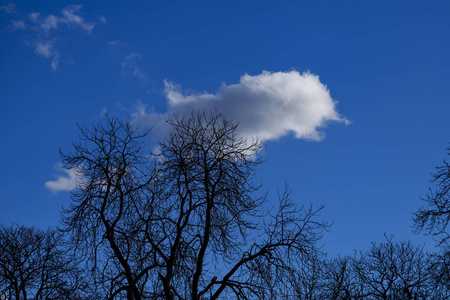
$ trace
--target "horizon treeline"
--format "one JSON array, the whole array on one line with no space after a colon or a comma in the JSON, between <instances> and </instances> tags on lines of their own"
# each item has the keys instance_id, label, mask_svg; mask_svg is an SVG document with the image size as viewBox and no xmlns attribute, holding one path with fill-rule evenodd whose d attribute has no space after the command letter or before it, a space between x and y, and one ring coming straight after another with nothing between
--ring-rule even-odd
<instances>
[{"instance_id":1,"label":"horizon treeline","mask_svg":"<svg viewBox=\"0 0 450 300\"><path fill-rule=\"evenodd\" d=\"M170 135L157 143L157 151L149 152L144 140L150 132L133 127L128 119L109 118L90 127L80 126L80 140L73 144L73 152L61 153L63 167L76 173L77 187L71 194L71 204L62 210L62 228L44 230L15 224L8 226L0 225L0 300L13 299L193 299L446 299L450 299L450 252L447 226L450 219L450 167L445 160L432 175L432 186L414 216L415 229L434 236L439 243L433 253L426 252L423 247L407 241L394 241L393 236L385 235L385 240L353 255L330 258L319 247L320 240L331 226L319 217L323 206L299 203L292 199L287 184L278 195L278 199L271 199L253 179L257 166L263 162L259 152L263 146L259 140L247 141L236 134L238 123L215 111L194 113L185 117L175 115L167 121L171 129ZM278 201L278 209L266 205L268 201Z\"/></svg>"}]
</instances>

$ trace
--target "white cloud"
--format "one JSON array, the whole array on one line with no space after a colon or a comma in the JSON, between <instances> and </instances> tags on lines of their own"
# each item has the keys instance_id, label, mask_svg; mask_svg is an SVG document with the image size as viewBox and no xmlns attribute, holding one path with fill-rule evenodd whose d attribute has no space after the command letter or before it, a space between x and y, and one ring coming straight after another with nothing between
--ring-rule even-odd
<instances>
[{"instance_id":1,"label":"white cloud","mask_svg":"<svg viewBox=\"0 0 450 300\"><path fill-rule=\"evenodd\" d=\"M52 58L51 65L52 70L56 72L59 68L59 57L60 56L56 55Z\"/></svg>"},{"instance_id":2,"label":"white cloud","mask_svg":"<svg viewBox=\"0 0 450 300\"><path fill-rule=\"evenodd\" d=\"M90 33L94 29L95 23L88 22L83 19L79 14L82 7L81 5L71 5L62 9L61 13L62 17L53 15L49 15L46 17L41 18L40 13L34 12L29 15L30 20L38 26L37 29L40 29L47 33L58 28L60 24L64 24L73 27L78 27Z\"/></svg>"},{"instance_id":3,"label":"white cloud","mask_svg":"<svg viewBox=\"0 0 450 300\"><path fill-rule=\"evenodd\" d=\"M25 23L23 22L25 21L19 20L13 20L12 23L12 29L15 30L19 30L26 29L27 27Z\"/></svg>"},{"instance_id":4,"label":"white cloud","mask_svg":"<svg viewBox=\"0 0 450 300\"><path fill-rule=\"evenodd\" d=\"M54 43L51 41L38 41L36 44L35 49L35 53L36 53L41 56L43 56L47 58L51 57L54 53L53 46L54 48Z\"/></svg>"},{"instance_id":5,"label":"white cloud","mask_svg":"<svg viewBox=\"0 0 450 300\"><path fill-rule=\"evenodd\" d=\"M48 181L45 183L45 187L50 190L54 192L66 191L70 191L74 190L77 186L77 176L74 168L69 170L62 169L60 165L59 165L55 167L57 168L60 173L62 171L66 174L58 176L56 180L52 181Z\"/></svg>"},{"instance_id":6,"label":"white cloud","mask_svg":"<svg viewBox=\"0 0 450 300\"><path fill-rule=\"evenodd\" d=\"M113 41L108 41L107 43L112 46L117 46L124 45L124 43L123 43L119 40L111 40Z\"/></svg>"},{"instance_id":7,"label":"white cloud","mask_svg":"<svg viewBox=\"0 0 450 300\"><path fill-rule=\"evenodd\" d=\"M55 41L60 41L64 39L58 36L57 30L63 25L64 25L70 28L79 28L88 33L91 33L96 23L86 21L80 14L82 7L81 5L70 5L62 9L60 15L43 15L39 12L33 12L28 15L28 19L24 20L12 20L11 31L25 30L33 34L31 38L32 40L34 35L34 41L29 41L27 36L25 43L33 47L36 54L50 60L50 65L53 71L59 70L60 53L56 50ZM101 22L107 20L99 17Z\"/></svg>"},{"instance_id":8,"label":"white cloud","mask_svg":"<svg viewBox=\"0 0 450 300\"><path fill-rule=\"evenodd\" d=\"M54 50L54 42L52 41L39 41L35 43L35 53L46 58L51 58L51 66L53 71L57 71L59 66L59 55L58 51Z\"/></svg>"},{"instance_id":9,"label":"white cloud","mask_svg":"<svg viewBox=\"0 0 450 300\"><path fill-rule=\"evenodd\" d=\"M284 72L269 72L265 71L260 74L253 76L245 74L240 79L239 83L229 85L223 84L217 93L186 93L178 86L165 80L165 93L168 104L168 111L162 115L149 110L139 102L132 117L135 122L142 125L152 125L157 138L163 137L167 132L164 120L172 114L187 115L194 111L210 111L215 109L234 119L240 123L239 130L241 135L248 138L256 137L263 141L274 140L293 132L295 138L318 141L324 138L323 128L331 121L349 124L348 120L339 114L336 108L337 102L332 99L326 86L320 82L319 77L310 73L300 73L296 71Z\"/></svg>"},{"instance_id":10,"label":"white cloud","mask_svg":"<svg viewBox=\"0 0 450 300\"><path fill-rule=\"evenodd\" d=\"M87 22L80 16L77 13L81 10L82 6L80 5L72 5L63 9L62 12L63 17L62 22L69 25L77 26L81 28L90 33L93 29L95 25L95 23L91 23Z\"/></svg>"},{"instance_id":11,"label":"white cloud","mask_svg":"<svg viewBox=\"0 0 450 300\"><path fill-rule=\"evenodd\" d=\"M122 68L122 74L125 76L129 74L130 74L137 78L143 85L147 84L148 80L146 73L140 69L137 65L137 60L142 60L142 56L141 55L136 53L129 54L131 55L126 56L124 60L121 64Z\"/></svg>"},{"instance_id":12,"label":"white cloud","mask_svg":"<svg viewBox=\"0 0 450 300\"><path fill-rule=\"evenodd\" d=\"M40 27L45 31L49 31L53 29L57 29L61 19L53 15L49 15L42 21L37 21L40 23Z\"/></svg>"},{"instance_id":13,"label":"white cloud","mask_svg":"<svg viewBox=\"0 0 450 300\"><path fill-rule=\"evenodd\" d=\"M15 32L19 35L19 30L25 31L24 38L24 43L34 48L34 52L38 55L46 58L50 60L50 65L53 71L59 70L60 53L57 49L56 41L65 41L64 36L58 31L61 27L78 28L87 33L91 33L96 23L85 20L81 15L82 5L70 5L62 9L60 14L54 15L52 14L44 15L39 12L33 12L28 14L28 18L17 20L10 20L11 24L8 28L10 32ZM8 14L14 13L17 9L16 5L12 3L0 6L0 11L2 10ZM100 22L104 24L107 21L102 15L96 15ZM136 72L136 76L142 77L142 73Z\"/></svg>"},{"instance_id":14,"label":"white cloud","mask_svg":"<svg viewBox=\"0 0 450 300\"><path fill-rule=\"evenodd\" d=\"M30 20L35 23L38 23L39 22L40 14L39 12L32 12L34 13L30 13L29 16Z\"/></svg>"},{"instance_id":15,"label":"white cloud","mask_svg":"<svg viewBox=\"0 0 450 300\"><path fill-rule=\"evenodd\" d=\"M101 15L99 15L97 16L101 23L102 24L106 24L107 23L107 19L103 16Z\"/></svg>"},{"instance_id":16,"label":"white cloud","mask_svg":"<svg viewBox=\"0 0 450 300\"><path fill-rule=\"evenodd\" d=\"M107 109L105 108L103 108L99 114L100 117L103 117L107 116Z\"/></svg>"},{"instance_id":17,"label":"white cloud","mask_svg":"<svg viewBox=\"0 0 450 300\"><path fill-rule=\"evenodd\" d=\"M6 14L10 14L15 12L17 10L17 6L16 5L12 3L10 3L0 6L0 10L3 10Z\"/></svg>"}]
</instances>

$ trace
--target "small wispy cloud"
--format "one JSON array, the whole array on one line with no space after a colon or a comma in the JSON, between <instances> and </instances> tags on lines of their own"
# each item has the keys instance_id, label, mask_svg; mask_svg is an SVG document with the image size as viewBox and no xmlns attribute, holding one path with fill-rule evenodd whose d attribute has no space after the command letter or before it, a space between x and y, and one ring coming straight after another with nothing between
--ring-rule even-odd
<instances>
[{"instance_id":1,"label":"small wispy cloud","mask_svg":"<svg viewBox=\"0 0 450 300\"><path fill-rule=\"evenodd\" d=\"M15 31L16 30L25 30L27 27L24 21L20 20L14 20L12 21L11 22L11 29Z\"/></svg>"},{"instance_id":2,"label":"small wispy cloud","mask_svg":"<svg viewBox=\"0 0 450 300\"><path fill-rule=\"evenodd\" d=\"M103 117L107 116L107 109L105 108L103 108L99 114L100 117Z\"/></svg>"},{"instance_id":3,"label":"small wispy cloud","mask_svg":"<svg viewBox=\"0 0 450 300\"><path fill-rule=\"evenodd\" d=\"M101 24L106 24L107 23L107 19L103 16L102 15L98 15L97 17L99 20Z\"/></svg>"},{"instance_id":4,"label":"small wispy cloud","mask_svg":"<svg viewBox=\"0 0 450 300\"><path fill-rule=\"evenodd\" d=\"M33 12L29 14L29 18L32 22L37 23L39 22L40 15L41 14L37 12Z\"/></svg>"},{"instance_id":5,"label":"small wispy cloud","mask_svg":"<svg viewBox=\"0 0 450 300\"><path fill-rule=\"evenodd\" d=\"M119 40L113 40L111 41L107 41L108 44L112 46L115 46L126 45L123 43Z\"/></svg>"},{"instance_id":6,"label":"small wispy cloud","mask_svg":"<svg viewBox=\"0 0 450 300\"><path fill-rule=\"evenodd\" d=\"M95 25L95 23L86 22L82 17L77 14L81 9L83 7L80 5L71 5L73 6L69 6L62 10L63 20L63 22L69 25L77 26L81 28L90 33L93 29Z\"/></svg>"},{"instance_id":7,"label":"small wispy cloud","mask_svg":"<svg viewBox=\"0 0 450 300\"><path fill-rule=\"evenodd\" d=\"M40 41L36 43L35 52L36 53L44 57L48 58L54 55L54 51L53 49L54 45L52 41Z\"/></svg>"},{"instance_id":8,"label":"small wispy cloud","mask_svg":"<svg viewBox=\"0 0 450 300\"><path fill-rule=\"evenodd\" d=\"M50 181L45 182L45 187L53 192L70 191L74 190L77 186L77 177L75 169L72 169L68 170L62 169L61 165L54 166L58 173L65 173L65 174L57 176L56 180Z\"/></svg>"},{"instance_id":9,"label":"small wispy cloud","mask_svg":"<svg viewBox=\"0 0 450 300\"><path fill-rule=\"evenodd\" d=\"M29 15L29 20L37 25L36 29L39 29L47 32L58 29L59 26L63 24L72 27L78 27L84 30L89 33L94 29L95 23L86 21L83 17L79 14L82 8L82 5L70 5L61 10L61 16L49 15L45 17L41 17L41 14L38 12L34 12Z\"/></svg>"},{"instance_id":10,"label":"small wispy cloud","mask_svg":"<svg viewBox=\"0 0 450 300\"><path fill-rule=\"evenodd\" d=\"M188 93L182 90L180 86L165 80L165 94L169 110L165 113L157 113L139 102L132 116L133 121L137 124L144 126L152 126L156 139L163 138L168 132L165 120L175 113L181 116L188 116L193 111L211 111L215 109L240 123L238 134L249 139L256 137L262 141L275 140L292 133L295 138L316 141L324 139L324 129L329 122L351 123L337 112L337 102L332 99L329 91L325 85L321 83L318 76L307 72L301 74L297 71L283 72L271 72L265 71L260 74L253 76L246 74L241 77L239 83L227 85L223 84L217 93Z\"/></svg>"},{"instance_id":11,"label":"small wispy cloud","mask_svg":"<svg viewBox=\"0 0 450 300\"><path fill-rule=\"evenodd\" d=\"M35 44L35 53L36 53L41 56L47 58L51 58L51 67L53 71L57 71L59 67L59 53L54 48L54 42L52 41L37 41Z\"/></svg>"},{"instance_id":12,"label":"small wispy cloud","mask_svg":"<svg viewBox=\"0 0 450 300\"><path fill-rule=\"evenodd\" d=\"M122 75L126 76L130 74L135 77L140 81L142 85L146 85L148 81L148 79L146 73L140 69L137 65L137 61L142 60L142 56L141 55L136 53L133 53L125 57L121 64L122 68Z\"/></svg>"},{"instance_id":13,"label":"small wispy cloud","mask_svg":"<svg viewBox=\"0 0 450 300\"><path fill-rule=\"evenodd\" d=\"M53 57L51 62L51 66L52 70L56 72L59 68L59 56L57 55Z\"/></svg>"},{"instance_id":14,"label":"small wispy cloud","mask_svg":"<svg viewBox=\"0 0 450 300\"><path fill-rule=\"evenodd\" d=\"M11 24L8 29L12 32L16 32L20 30L24 31L27 35L24 39L25 44L34 48L34 52L39 56L50 59L50 65L53 71L59 71L60 51L58 51L56 41L64 41L64 38L58 35L58 30L63 26L70 28L77 28L90 35L95 26L95 22L88 21L81 16L82 5L69 5L60 10L60 14L54 15L55 14L44 15L39 12L30 12L25 19L17 19L11 20ZM17 10L17 6L11 3L6 5L0 6L0 10L11 13ZM105 23L106 19L99 15L98 17L101 23Z\"/></svg>"},{"instance_id":15,"label":"small wispy cloud","mask_svg":"<svg viewBox=\"0 0 450 300\"><path fill-rule=\"evenodd\" d=\"M17 6L16 5L12 3L7 3L9 4L2 5L0 6L0 10L4 11L7 14L11 14L16 12L17 8Z\"/></svg>"}]
</instances>

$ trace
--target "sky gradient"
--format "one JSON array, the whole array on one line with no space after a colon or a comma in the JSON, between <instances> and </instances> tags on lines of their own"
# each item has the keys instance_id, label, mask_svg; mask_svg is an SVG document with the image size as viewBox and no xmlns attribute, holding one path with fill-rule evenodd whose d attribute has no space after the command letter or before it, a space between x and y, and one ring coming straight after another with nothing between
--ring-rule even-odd
<instances>
[{"instance_id":1,"label":"sky gradient","mask_svg":"<svg viewBox=\"0 0 450 300\"><path fill-rule=\"evenodd\" d=\"M136 124L153 125L153 139L162 138L167 134L163 119L174 112L185 114L191 110L217 108L239 121L243 136L257 136L263 140L265 162L258 170L256 180L262 183L273 199L286 180L292 190L292 198L299 204L326 205L322 217L334 224L323 240L324 250L332 255L351 254L354 249L367 249L372 241L382 241L384 233L394 234L397 240L411 240L432 249L432 239L412 233L412 214L421 204L420 198L427 192L431 171L445 158L450 134L449 102L450 62L450 4L446 1L341 1L211 1L119 2L94 1L1 1L0 6L0 155L2 162L0 177L0 223L7 225L12 222L44 228L59 225L59 208L70 203L71 174L59 169L59 149L67 153L78 138L77 123L89 126L106 115L131 118Z\"/></svg>"}]
</instances>

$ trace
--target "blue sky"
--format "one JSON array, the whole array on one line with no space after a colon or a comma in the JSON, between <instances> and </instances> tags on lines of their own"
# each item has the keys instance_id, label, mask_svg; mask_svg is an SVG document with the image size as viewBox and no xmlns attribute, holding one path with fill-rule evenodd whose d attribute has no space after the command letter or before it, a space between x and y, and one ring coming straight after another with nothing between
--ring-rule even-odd
<instances>
[{"instance_id":1,"label":"blue sky","mask_svg":"<svg viewBox=\"0 0 450 300\"><path fill-rule=\"evenodd\" d=\"M450 134L449 102L450 62L450 5L447 1L287 1L121 1L2 1L0 5L0 127L2 170L0 174L0 223L15 223L45 227L58 225L60 207L69 201L70 175L58 169L59 149L67 152L78 137L77 123L90 125L103 117L106 110L112 116L132 116L135 121L146 124L154 122L156 136L164 136L164 127L157 124L169 113L217 106L243 123L242 134L263 136L265 162L259 169L257 178L274 196L278 187L283 187L285 180L291 186L293 199L299 203L325 204L322 217L335 223L323 240L324 250L332 254L351 254L354 249L367 249L372 241L382 241L384 232L395 235L398 240L411 239L432 249L433 242L428 238L412 233L411 213L417 209L429 185L430 171L445 158Z\"/></svg>"}]
</instances>

